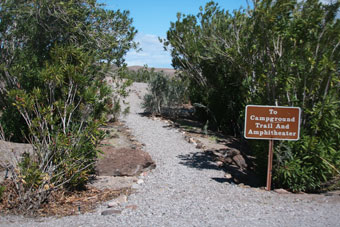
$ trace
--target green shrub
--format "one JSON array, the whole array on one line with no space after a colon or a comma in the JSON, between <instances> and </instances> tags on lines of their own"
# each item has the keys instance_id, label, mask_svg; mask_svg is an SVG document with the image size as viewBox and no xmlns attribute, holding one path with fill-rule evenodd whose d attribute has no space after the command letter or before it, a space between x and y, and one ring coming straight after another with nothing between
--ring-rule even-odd
<instances>
[{"instance_id":1,"label":"green shrub","mask_svg":"<svg viewBox=\"0 0 340 227\"><path fill-rule=\"evenodd\" d=\"M4 192L6 189L6 187L1 185L0 186L0 203L2 201L2 197Z\"/></svg>"},{"instance_id":2,"label":"green shrub","mask_svg":"<svg viewBox=\"0 0 340 227\"><path fill-rule=\"evenodd\" d=\"M288 0L282 1L262 0L254 2L255 6L230 12L220 9L217 3L209 2L196 16L178 14L177 21L172 23L167 35L167 40L163 40L164 47L170 49L173 59L173 66L190 80L190 98L193 103L199 103L208 108L213 114L200 113L202 117L212 122L211 116L215 116L218 127L228 134L242 136L244 124L244 112L246 104L293 106L298 106L302 108L301 123L301 140L297 142L285 142L277 148L275 159L274 183L278 187L283 187L298 191L313 191L319 189L321 185L339 174L339 141L340 127L336 117L340 115L339 68L340 53L339 48L340 20L337 16L340 5L339 0L326 5L317 0L303 1ZM262 151L264 142L252 141L254 153L257 157L257 169L265 175L266 169L263 163L267 158L267 153ZM286 151L290 155L283 155Z\"/></svg>"},{"instance_id":3,"label":"green shrub","mask_svg":"<svg viewBox=\"0 0 340 227\"><path fill-rule=\"evenodd\" d=\"M96 148L103 136L103 132L99 131L99 127L104 124L110 98L111 91L104 81L102 74L97 74L98 67L94 62L94 58L82 49L71 46L65 47L56 47L51 50L51 60L45 62L45 67L36 73L36 80L45 83L47 87L35 88L31 91L18 88L10 91L7 96L16 101L13 103L25 121L29 132L27 138L33 146L33 152L24 154L18 168L11 168L14 181L18 190L20 209L25 210L32 206L36 209L46 200L52 191L62 187L71 190L84 187L93 168L97 155Z\"/></svg>"},{"instance_id":4,"label":"green shrub","mask_svg":"<svg viewBox=\"0 0 340 227\"><path fill-rule=\"evenodd\" d=\"M309 123L309 127L313 130L302 129L300 141L294 142L281 142L276 148L276 160L274 172L274 183L279 187L284 187L292 189L294 191L314 191L322 189L322 185L326 182L330 180L335 176L340 176L340 136L339 132L340 126L340 121L338 117L339 101L331 99L326 99L324 103L319 103L310 113L313 119Z\"/></svg>"},{"instance_id":5,"label":"green shrub","mask_svg":"<svg viewBox=\"0 0 340 227\"><path fill-rule=\"evenodd\" d=\"M103 136L99 129L106 121L107 113L117 117L122 110L119 104L122 98L126 97L128 83L121 81L120 74L114 75L114 87L107 85L107 72L112 63L118 67L124 64L123 57L129 49L137 47L133 39L136 33L128 11L115 11L103 9L95 0L84 0L66 1L62 0L20 1L9 0L0 2L0 41L1 45L0 64L0 113L1 137L10 138L16 141L32 143L33 152L24 155L18 162L9 163L18 202L14 207L28 212L36 210L42 203L47 201L51 192L61 188L72 189L84 187L92 170L98 152L96 148Z\"/></svg>"},{"instance_id":6,"label":"green shrub","mask_svg":"<svg viewBox=\"0 0 340 227\"><path fill-rule=\"evenodd\" d=\"M154 70L154 68L149 69L146 64L144 67L137 70L138 71L130 70L126 69L126 70L122 76L125 78L130 80L134 82L143 82L147 83L153 75L154 77L156 73Z\"/></svg>"},{"instance_id":7,"label":"green shrub","mask_svg":"<svg viewBox=\"0 0 340 227\"><path fill-rule=\"evenodd\" d=\"M147 112L154 114L161 114L165 108L169 108L178 107L186 101L186 88L185 83L180 80L176 79L171 79L162 73L157 73L151 76L148 85L149 86L148 90L149 92L144 96L144 100L142 106L145 110Z\"/></svg>"}]
</instances>

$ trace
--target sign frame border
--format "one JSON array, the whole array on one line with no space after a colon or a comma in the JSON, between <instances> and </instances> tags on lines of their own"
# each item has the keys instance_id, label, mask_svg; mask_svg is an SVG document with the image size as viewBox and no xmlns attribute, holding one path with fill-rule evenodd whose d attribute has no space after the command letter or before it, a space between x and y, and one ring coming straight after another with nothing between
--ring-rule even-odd
<instances>
[{"instance_id":1,"label":"sign frame border","mask_svg":"<svg viewBox=\"0 0 340 227\"><path fill-rule=\"evenodd\" d=\"M250 104L252 105L246 105L245 110L245 118L244 131L243 135L245 139L253 139L270 140L281 140L294 141L298 141L300 138L300 133L301 115L301 109L300 107L288 106L280 106L262 105L256 105ZM247 117L247 112L248 106L253 107L264 107L281 108L287 108L289 109L294 108L299 110L299 114L298 129L298 134L297 139L289 139L273 138L267 137L265 138L261 137L263 138L246 137L246 133Z\"/></svg>"}]
</instances>

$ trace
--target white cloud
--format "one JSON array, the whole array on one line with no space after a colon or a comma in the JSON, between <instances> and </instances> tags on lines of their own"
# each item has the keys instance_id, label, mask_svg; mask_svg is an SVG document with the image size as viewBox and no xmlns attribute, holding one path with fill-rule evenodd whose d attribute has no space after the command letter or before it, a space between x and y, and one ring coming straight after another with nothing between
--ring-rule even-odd
<instances>
[{"instance_id":1,"label":"white cloud","mask_svg":"<svg viewBox=\"0 0 340 227\"><path fill-rule=\"evenodd\" d=\"M135 40L135 41L140 43L139 47L143 50L137 52L134 50L128 52L125 58L126 59L126 63L130 66L134 65L138 65L142 66L146 64L150 67L165 68L171 68L171 57L169 52L164 51L162 44L159 41L157 35L147 34L137 34Z\"/></svg>"}]
</instances>

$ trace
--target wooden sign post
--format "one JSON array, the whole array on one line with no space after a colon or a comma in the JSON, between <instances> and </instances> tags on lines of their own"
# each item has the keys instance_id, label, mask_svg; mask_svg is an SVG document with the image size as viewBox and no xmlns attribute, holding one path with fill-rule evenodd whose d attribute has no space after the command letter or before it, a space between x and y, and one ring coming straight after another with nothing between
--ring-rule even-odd
<instances>
[{"instance_id":1,"label":"wooden sign post","mask_svg":"<svg viewBox=\"0 0 340 227\"><path fill-rule=\"evenodd\" d=\"M246 108L245 124L244 137L247 139L262 139L269 140L268 164L267 179L267 185L266 189L271 190L272 167L273 155L274 144L274 140L290 140L295 141L299 139L300 133L300 119L301 109L298 107L270 106L251 105L247 105Z\"/></svg>"}]
</instances>

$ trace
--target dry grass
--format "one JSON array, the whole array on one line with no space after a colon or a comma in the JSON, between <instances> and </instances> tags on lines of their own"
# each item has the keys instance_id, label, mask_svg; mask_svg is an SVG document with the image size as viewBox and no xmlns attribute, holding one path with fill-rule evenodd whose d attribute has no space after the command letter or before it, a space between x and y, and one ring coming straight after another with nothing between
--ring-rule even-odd
<instances>
[{"instance_id":1,"label":"dry grass","mask_svg":"<svg viewBox=\"0 0 340 227\"><path fill-rule=\"evenodd\" d=\"M39 209L32 211L26 212L19 209L18 199L18 195L15 189L14 183L9 180L4 181L0 184L5 187L2 197L0 201L0 207L1 213L6 214L20 214L28 216L37 216L42 217L51 216L55 216L59 217L66 216L76 215L89 212L93 212L98 205L103 202L111 200L117 197L122 194L129 195L132 191L128 188L117 190L111 190L109 189L101 190L94 188L88 188L82 191L75 191L71 192L64 190L53 191L49 197L49 200L43 203Z\"/></svg>"}]
</instances>

